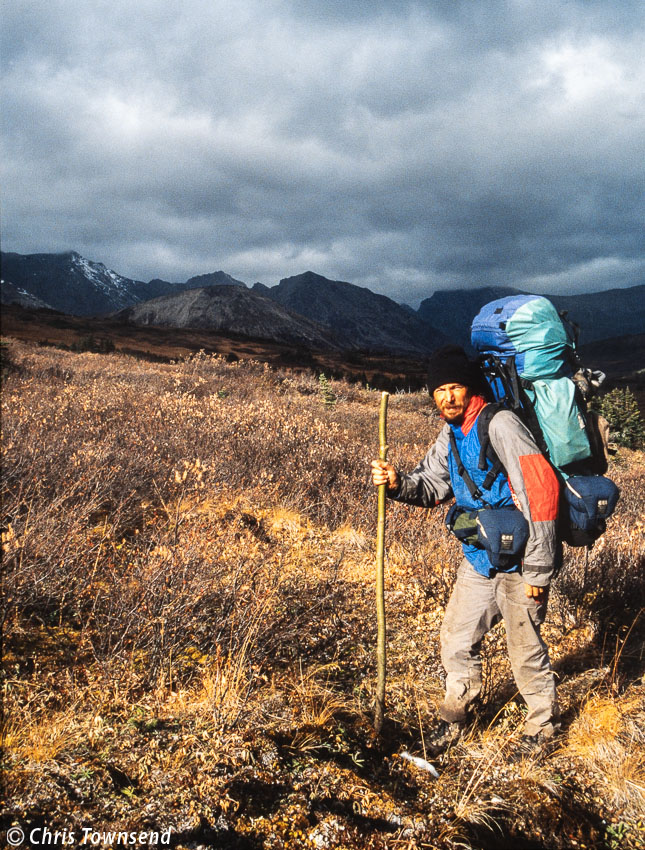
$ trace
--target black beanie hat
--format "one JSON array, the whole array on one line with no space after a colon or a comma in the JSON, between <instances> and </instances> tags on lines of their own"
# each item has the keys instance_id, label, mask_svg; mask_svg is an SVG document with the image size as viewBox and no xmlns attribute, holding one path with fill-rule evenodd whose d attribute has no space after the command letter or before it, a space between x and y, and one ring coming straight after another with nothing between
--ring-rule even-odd
<instances>
[{"instance_id":1,"label":"black beanie hat","mask_svg":"<svg viewBox=\"0 0 645 850\"><path fill-rule=\"evenodd\" d=\"M464 349L455 345L447 345L437 350L431 355L428 365L428 390L431 396L437 388L445 384L456 383L464 385L475 391L479 391L482 383L481 373L476 363L470 361Z\"/></svg>"}]
</instances>

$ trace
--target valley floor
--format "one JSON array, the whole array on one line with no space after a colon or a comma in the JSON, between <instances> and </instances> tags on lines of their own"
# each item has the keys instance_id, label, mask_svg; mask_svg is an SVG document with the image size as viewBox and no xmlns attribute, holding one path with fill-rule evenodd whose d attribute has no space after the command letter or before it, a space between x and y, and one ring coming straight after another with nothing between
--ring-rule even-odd
<instances>
[{"instance_id":1,"label":"valley floor","mask_svg":"<svg viewBox=\"0 0 645 850\"><path fill-rule=\"evenodd\" d=\"M80 354L13 341L3 351L3 798L0 830L23 829L29 846L43 846L48 830L67 846L119 846L130 840L186 848L645 848L645 525L644 453L619 450L610 472L624 494L608 532L590 553L571 550L554 586L545 631L558 677L566 731L553 754L516 761L512 758L524 711L509 674L502 625L490 634L483 649L486 684L478 717L465 738L432 764L439 778L400 757L404 750L421 756L442 690L437 634L460 554L444 530L442 513L388 505L386 588L388 625L387 723L380 739L373 734L375 501L366 470L377 444L378 393L339 381L320 382L315 375L200 354L172 363L148 363L120 354ZM390 399L391 457L404 469L416 463L440 426L423 394L402 393Z\"/></svg>"}]
</instances>

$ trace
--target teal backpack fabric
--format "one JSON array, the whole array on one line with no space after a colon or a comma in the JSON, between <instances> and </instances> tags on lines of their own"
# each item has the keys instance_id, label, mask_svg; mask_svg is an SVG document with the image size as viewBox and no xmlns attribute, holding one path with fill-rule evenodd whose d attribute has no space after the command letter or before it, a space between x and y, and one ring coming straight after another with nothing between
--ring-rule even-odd
<instances>
[{"instance_id":1,"label":"teal backpack fabric","mask_svg":"<svg viewBox=\"0 0 645 850\"><path fill-rule=\"evenodd\" d=\"M544 377L556 378L564 375L569 376L573 373L570 367L574 341L564 325L554 305L544 297L536 296L524 296L522 304L510 306L513 311L506 320L505 332L513 346L522 357L516 360L518 372L524 378L531 381Z\"/></svg>"},{"instance_id":2,"label":"teal backpack fabric","mask_svg":"<svg viewBox=\"0 0 645 850\"><path fill-rule=\"evenodd\" d=\"M473 347L482 356L484 369L496 400L506 403L526 419L536 418L543 442L540 446L554 466L563 471L568 465L590 458L591 452L585 415L578 402L575 385L571 378L576 369L574 331L564 324L553 304L542 296L521 295L497 300L484 306L473 322L471 339Z\"/></svg>"},{"instance_id":3,"label":"teal backpack fabric","mask_svg":"<svg viewBox=\"0 0 645 850\"><path fill-rule=\"evenodd\" d=\"M553 465L561 469L572 463L585 460L590 456L591 450L586 428L586 420L579 407L575 395L575 384L568 378L554 378L550 379L537 379L532 382L532 387L525 390L532 403L541 427L543 437L547 447L549 459Z\"/></svg>"},{"instance_id":4,"label":"teal backpack fabric","mask_svg":"<svg viewBox=\"0 0 645 850\"><path fill-rule=\"evenodd\" d=\"M575 351L576 333L573 325L562 319L552 303L542 296L522 295L499 299L484 306L472 322L471 337L472 345L479 354L481 366L496 401L516 412L532 433L540 449L550 462L563 485L561 493L560 537L572 546L590 546L606 530L606 521L614 511L620 495L617 486L602 474L607 470L606 458L593 437L593 430L587 418L586 401L572 378L581 368Z\"/></svg>"}]
</instances>

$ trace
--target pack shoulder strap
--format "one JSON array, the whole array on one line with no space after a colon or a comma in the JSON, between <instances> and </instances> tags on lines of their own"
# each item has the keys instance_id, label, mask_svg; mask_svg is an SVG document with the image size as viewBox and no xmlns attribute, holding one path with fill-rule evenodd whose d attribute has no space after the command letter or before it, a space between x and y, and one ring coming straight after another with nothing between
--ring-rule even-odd
<instances>
[{"instance_id":1,"label":"pack shoulder strap","mask_svg":"<svg viewBox=\"0 0 645 850\"><path fill-rule=\"evenodd\" d=\"M500 411L506 409L501 403L489 403L481 412L477 421L478 435L480 443L480 452L478 464L478 468L482 470L486 469L487 464L487 460L491 460L492 466L482 484L483 489L489 489L497 477L501 472L505 472L504 466L491 445L489 432L491 419Z\"/></svg>"},{"instance_id":2,"label":"pack shoulder strap","mask_svg":"<svg viewBox=\"0 0 645 850\"><path fill-rule=\"evenodd\" d=\"M452 428L451 427L449 436L450 444L453 456L457 464L457 471L459 475L463 480L471 496L475 500L482 500L482 491L477 486L463 464Z\"/></svg>"},{"instance_id":3,"label":"pack shoulder strap","mask_svg":"<svg viewBox=\"0 0 645 850\"><path fill-rule=\"evenodd\" d=\"M497 405L497 409L509 409L517 415L530 431L541 453L548 458L549 454L540 423L531 401L525 391L533 388L531 382L519 376L515 360L515 355L508 357L505 362L495 355L491 354L483 357L481 361L484 368L492 371L493 376L501 382L504 392L505 404Z\"/></svg>"},{"instance_id":4,"label":"pack shoulder strap","mask_svg":"<svg viewBox=\"0 0 645 850\"><path fill-rule=\"evenodd\" d=\"M452 452L457 465L457 472L464 482L473 500L480 500L488 504L483 498L483 490L489 490L499 473L504 471L504 467L490 444L489 430L490 422L495 414L505 408L500 403L492 403L485 406L477 418L478 437L481 445L478 463L478 469L485 470L489 459L492 465L480 488L475 483L464 465L459 452L453 429L450 427L449 439Z\"/></svg>"}]
</instances>

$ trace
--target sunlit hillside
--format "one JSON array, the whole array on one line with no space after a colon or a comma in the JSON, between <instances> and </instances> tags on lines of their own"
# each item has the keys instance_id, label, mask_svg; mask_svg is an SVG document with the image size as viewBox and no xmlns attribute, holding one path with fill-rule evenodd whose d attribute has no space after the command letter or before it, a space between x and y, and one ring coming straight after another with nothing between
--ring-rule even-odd
<instances>
[{"instance_id":1,"label":"sunlit hillside","mask_svg":"<svg viewBox=\"0 0 645 850\"><path fill-rule=\"evenodd\" d=\"M386 584L388 628L387 720L381 740L372 731L375 660L374 551L376 499L368 478L368 461L378 453L378 393L363 386L246 361L196 355L178 362L150 364L121 354L80 354L13 341L3 347L2 442L4 797L0 829L93 831L157 831L178 848L641 848L645 847L645 456L620 448L609 471L623 494L606 536L590 552L573 550L553 587L545 633L559 678L566 731L556 752L542 758L512 759L524 709L514 690L500 625L484 646L485 689L480 714L465 739L432 763L439 778L401 759L402 750L424 756L424 733L433 725L442 690L438 629L461 553L443 526L443 509L432 512L388 504ZM424 393L392 395L389 416L390 457L404 470L416 464L441 426Z\"/></svg>"}]
</instances>

